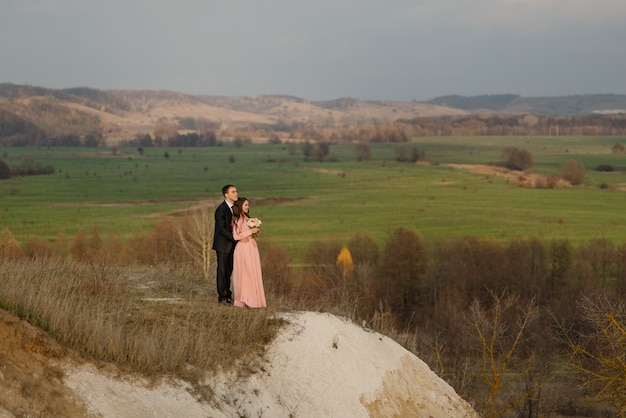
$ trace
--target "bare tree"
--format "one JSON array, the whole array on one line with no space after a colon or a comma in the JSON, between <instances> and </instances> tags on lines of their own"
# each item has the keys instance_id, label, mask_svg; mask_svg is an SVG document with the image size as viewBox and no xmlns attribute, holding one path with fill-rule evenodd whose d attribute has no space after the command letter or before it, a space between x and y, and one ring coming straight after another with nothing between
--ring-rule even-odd
<instances>
[{"instance_id":1,"label":"bare tree","mask_svg":"<svg viewBox=\"0 0 626 418\"><path fill-rule=\"evenodd\" d=\"M566 161L563 165L562 172L563 178L568 181L573 185L581 185L584 181L585 173L586 169L584 164L575 160L570 159Z\"/></svg>"},{"instance_id":2,"label":"bare tree","mask_svg":"<svg viewBox=\"0 0 626 418\"><path fill-rule=\"evenodd\" d=\"M357 160L360 161L367 161L371 160L372 156L372 153L370 147L367 143L360 143L356 145L356 150Z\"/></svg>"},{"instance_id":3,"label":"bare tree","mask_svg":"<svg viewBox=\"0 0 626 418\"><path fill-rule=\"evenodd\" d=\"M0 159L0 179L7 179L11 177L12 173L12 172L9 166L5 161Z\"/></svg>"},{"instance_id":4,"label":"bare tree","mask_svg":"<svg viewBox=\"0 0 626 418\"><path fill-rule=\"evenodd\" d=\"M181 244L187 254L193 259L196 264L202 268L204 278L208 279L214 270L215 256L212 246L213 235L215 226L213 213L215 208L209 206L205 206L196 210L194 214L188 217L185 222L180 225L178 229L178 233Z\"/></svg>"},{"instance_id":5,"label":"bare tree","mask_svg":"<svg viewBox=\"0 0 626 418\"><path fill-rule=\"evenodd\" d=\"M579 304L579 308L583 322L582 326L575 328L567 328L562 322L558 324L563 338L570 349L572 355L570 362L574 369L581 373L584 387L592 391L598 399L605 401L617 410L617 416L626 417L626 307L622 301L611 301L605 294L594 297L584 296Z\"/></svg>"},{"instance_id":6,"label":"bare tree","mask_svg":"<svg viewBox=\"0 0 626 418\"><path fill-rule=\"evenodd\" d=\"M530 323L537 317L538 310L535 301L531 300L524 308L518 306L518 296L505 296L505 291L500 295L491 292L493 306L488 310L483 309L476 299L471 306L468 318L473 345L478 351L478 362L474 378L485 391L478 408L484 417L500 417L520 407L529 401L536 401L542 384L538 383L529 385L527 377L533 372L533 356L526 358L520 358L523 343L529 332Z\"/></svg>"}]
</instances>

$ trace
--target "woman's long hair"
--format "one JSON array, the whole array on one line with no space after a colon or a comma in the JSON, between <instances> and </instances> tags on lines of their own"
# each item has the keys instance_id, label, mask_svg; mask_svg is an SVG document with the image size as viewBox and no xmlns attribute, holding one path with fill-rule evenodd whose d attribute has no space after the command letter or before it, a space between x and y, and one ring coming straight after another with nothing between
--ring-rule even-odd
<instances>
[{"instance_id":1,"label":"woman's long hair","mask_svg":"<svg viewBox=\"0 0 626 418\"><path fill-rule=\"evenodd\" d=\"M244 212L242 207L244 202L248 200L247 198L243 197L239 197L237 201L235 201L233 207L232 206L233 212L233 217L232 215L231 225L234 226L241 217L249 217L249 215Z\"/></svg>"}]
</instances>

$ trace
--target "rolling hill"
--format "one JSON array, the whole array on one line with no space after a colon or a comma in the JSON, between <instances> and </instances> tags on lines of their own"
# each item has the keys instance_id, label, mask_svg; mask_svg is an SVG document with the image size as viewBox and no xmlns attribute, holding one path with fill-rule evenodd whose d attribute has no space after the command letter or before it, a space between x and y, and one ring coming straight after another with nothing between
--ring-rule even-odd
<instances>
[{"instance_id":1,"label":"rolling hill","mask_svg":"<svg viewBox=\"0 0 626 418\"><path fill-rule=\"evenodd\" d=\"M56 89L0 83L0 138L22 133L25 126L29 133L59 131L84 135L86 130L101 129L106 138L128 138L140 133L150 133L159 124L176 123L182 119L190 118L224 126L239 125L266 126L294 123L316 127L339 123L348 125L389 123L401 118L407 119L424 116L463 115L466 111L438 105L414 102L368 101L347 98L328 101L316 102L290 96L273 95L250 97L237 97L194 95L165 91L123 90L98 90L87 88ZM48 122L52 120L56 121L56 125Z\"/></svg>"},{"instance_id":2,"label":"rolling hill","mask_svg":"<svg viewBox=\"0 0 626 418\"><path fill-rule=\"evenodd\" d=\"M296 125L307 128L352 127L366 125L379 125L400 120L412 120L425 117L458 116L478 114L526 114L575 116L580 115L626 113L626 95L594 95L555 97L535 97L525 98L514 94L470 96L444 96L423 102L381 101L366 101L353 98L341 98L324 101L313 101L298 97L281 95L247 96L237 97L187 94L169 91L123 90L101 90L84 87L58 89L2 83L0 87L0 138L22 135L100 135L111 140L131 138L139 134L152 133L157 126L170 124L180 129L186 120L189 124L224 128L246 126L256 129L274 129Z\"/></svg>"},{"instance_id":3,"label":"rolling hill","mask_svg":"<svg viewBox=\"0 0 626 418\"><path fill-rule=\"evenodd\" d=\"M578 95L555 97L524 97L512 94L497 95L462 96L454 95L438 97L427 101L425 103L458 109L473 113L493 112L498 113L524 113L551 116L575 116L593 114L603 114L626 113L626 95L603 94L589 95Z\"/></svg>"}]
</instances>

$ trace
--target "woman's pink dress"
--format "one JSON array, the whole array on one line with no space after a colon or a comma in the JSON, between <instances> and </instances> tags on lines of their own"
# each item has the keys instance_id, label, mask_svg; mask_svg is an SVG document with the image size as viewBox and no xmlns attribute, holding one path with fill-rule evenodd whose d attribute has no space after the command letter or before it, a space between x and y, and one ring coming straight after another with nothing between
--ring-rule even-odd
<instances>
[{"instance_id":1,"label":"woman's pink dress","mask_svg":"<svg viewBox=\"0 0 626 418\"><path fill-rule=\"evenodd\" d=\"M234 295L233 306L242 307L259 308L266 307L266 302L263 284L260 257L258 247L256 241L252 236L251 228L246 223L246 218L242 216L233 227L233 237L237 242L234 252L234 262L232 275Z\"/></svg>"}]
</instances>

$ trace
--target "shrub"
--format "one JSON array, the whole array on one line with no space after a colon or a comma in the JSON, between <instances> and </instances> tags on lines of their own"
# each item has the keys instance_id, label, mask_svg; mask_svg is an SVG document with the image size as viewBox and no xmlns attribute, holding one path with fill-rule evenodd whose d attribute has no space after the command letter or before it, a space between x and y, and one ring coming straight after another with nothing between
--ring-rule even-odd
<instances>
[{"instance_id":1,"label":"shrub","mask_svg":"<svg viewBox=\"0 0 626 418\"><path fill-rule=\"evenodd\" d=\"M342 246L338 241L315 241L310 246L305 257L306 263L318 266L329 265L334 265L337 257L341 250Z\"/></svg>"},{"instance_id":2,"label":"shrub","mask_svg":"<svg viewBox=\"0 0 626 418\"><path fill-rule=\"evenodd\" d=\"M269 144L279 145L283 143L282 142L280 138L277 134L273 133L269 136L267 142Z\"/></svg>"},{"instance_id":3,"label":"shrub","mask_svg":"<svg viewBox=\"0 0 626 418\"><path fill-rule=\"evenodd\" d=\"M372 156L371 149L368 144L364 143L360 143L356 145L356 150L357 160L360 161L367 161L371 160Z\"/></svg>"},{"instance_id":4,"label":"shrub","mask_svg":"<svg viewBox=\"0 0 626 418\"><path fill-rule=\"evenodd\" d=\"M399 145L395 147L396 157L396 161L401 162L410 162L414 163L421 160L425 160L425 151L421 150L416 147L410 147L406 145Z\"/></svg>"},{"instance_id":5,"label":"shrub","mask_svg":"<svg viewBox=\"0 0 626 418\"><path fill-rule=\"evenodd\" d=\"M377 245L369 234L358 233L350 237L347 246L349 249L352 256L352 259L355 265L365 264L376 265L379 258L379 249Z\"/></svg>"},{"instance_id":6,"label":"shrub","mask_svg":"<svg viewBox=\"0 0 626 418\"><path fill-rule=\"evenodd\" d=\"M376 295L396 312L401 319L408 320L417 307L420 297L420 289L426 266L426 251L418 232L402 227L393 231L387 241L381 259L380 272L374 285Z\"/></svg>"},{"instance_id":7,"label":"shrub","mask_svg":"<svg viewBox=\"0 0 626 418\"><path fill-rule=\"evenodd\" d=\"M305 262L309 265L306 272L305 279L305 284L311 292L331 287L332 281L335 277L336 270L335 265L337 257L340 252L342 247L341 243L334 241L316 241L311 244L305 256Z\"/></svg>"},{"instance_id":8,"label":"shrub","mask_svg":"<svg viewBox=\"0 0 626 418\"><path fill-rule=\"evenodd\" d=\"M612 165L608 164L600 164L594 168L595 171L604 172L610 172L614 171L614 167Z\"/></svg>"},{"instance_id":9,"label":"shrub","mask_svg":"<svg viewBox=\"0 0 626 418\"><path fill-rule=\"evenodd\" d=\"M573 185L579 185L584 182L585 172L585 168L584 164L579 162L575 160L567 160L563 165L562 174L563 172L563 178L568 181Z\"/></svg>"},{"instance_id":10,"label":"shrub","mask_svg":"<svg viewBox=\"0 0 626 418\"><path fill-rule=\"evenodd\" d=\"M24 259L26 255L24 251L19 244L15 239L13 235L9 230L5 228L0 236L0 259L13 260Z\"/></svg>"},{"instance_id":11,"label":"shrub","mask_svg":"<svg viewBox=\"0 0 626 418\"><path fill-rule=\"evenodd\" d=\"M612 153L617 154L625 153L626 152L626 148L624 145L617 143L613 145L611 149L612 151Z\"/></svg>"},{"instance_id":12,"label":"shrub","mask_svg":"<svg viewBox=\"0 0 626 418\"><path fill-rule=\"evenodd\" d=\"M617 271L619 252L614 242L606 238L596 238L580 245L578 249L578 261L584 260L592 277L589 281L594 286L601 286L605 287L609 285L609 282L617 276Z\"/></svg>"},{"instance_id":13,"label":"shrub","mask_svg":"<svg viewBox=\"0 0 626 418\"><path fill-rule=\"evenodd\" d=\"M292 274L289 257L287 252L283 247L276 245L266 244L264 240L259 240L259 248L261 256L263 279L264 287L267 294L271 294L279 296L287 295L292 290L293 286L291 279Z\"/></svg>"},{"instance_id":14,"label":"shrub","mask_svg":"<svg viewBox=\"0 0 626 418\"><path fill-rule=\"evenodd\" d=\"M525 170L529 168L533 165L533 158L531 154L527 150L520 149L513 147L508 147L504 149L503 154L505 158L504 166L512 170Z\"/></svg>"},{"instance_id":15,"label":"shrub","mask_svg":"<svg viewBox=\"0 0 626 418\"><path fill-rule=\"evenodd\" d=\"M134 248L136 258L141 262L148 265L169 264L167 263L181 264L189 259L183 248L178 235L178 227L171 218L163 218L155 224L154 229L147 235L141 236L133 240L132 244Z\"/></svg>"},{"instance_id":16,"label":"shrub","mask_svg":"<svg viewBox=\"0 0 626 418\"><path fill-rule=\"evenodd\" d=\"M27 256L33 259L46 259L55 257L55 252L47 242L39 238L31 238L24 246L24 250Z\"/></svg>"},{"instance_id":17,"label":"shrub","mask_svg":"<svg viewBox=\"0 0 626 418\"><path fill-rule=\"evenodd\" d=\"M532 238L530 239L514 239L509 242L508 249L508 256L510 268L509 276L511 289L525 301L538 297L538 301L544 301L550 291L547 290L548 284L549 270L548 266L549 254L548 249L542 240L538 238Z\"/></svg>"},{"instance_id":18,"label":"shrub","mask_svg":"<svg viewBox=\"0 0 626 418\"><path fill-rule=\"evenodd\" d=\"M12 174L11 170L9 166L5 161L0 159L0 179L6 179L10 178Z\"/></svg>"}]
</instances>

